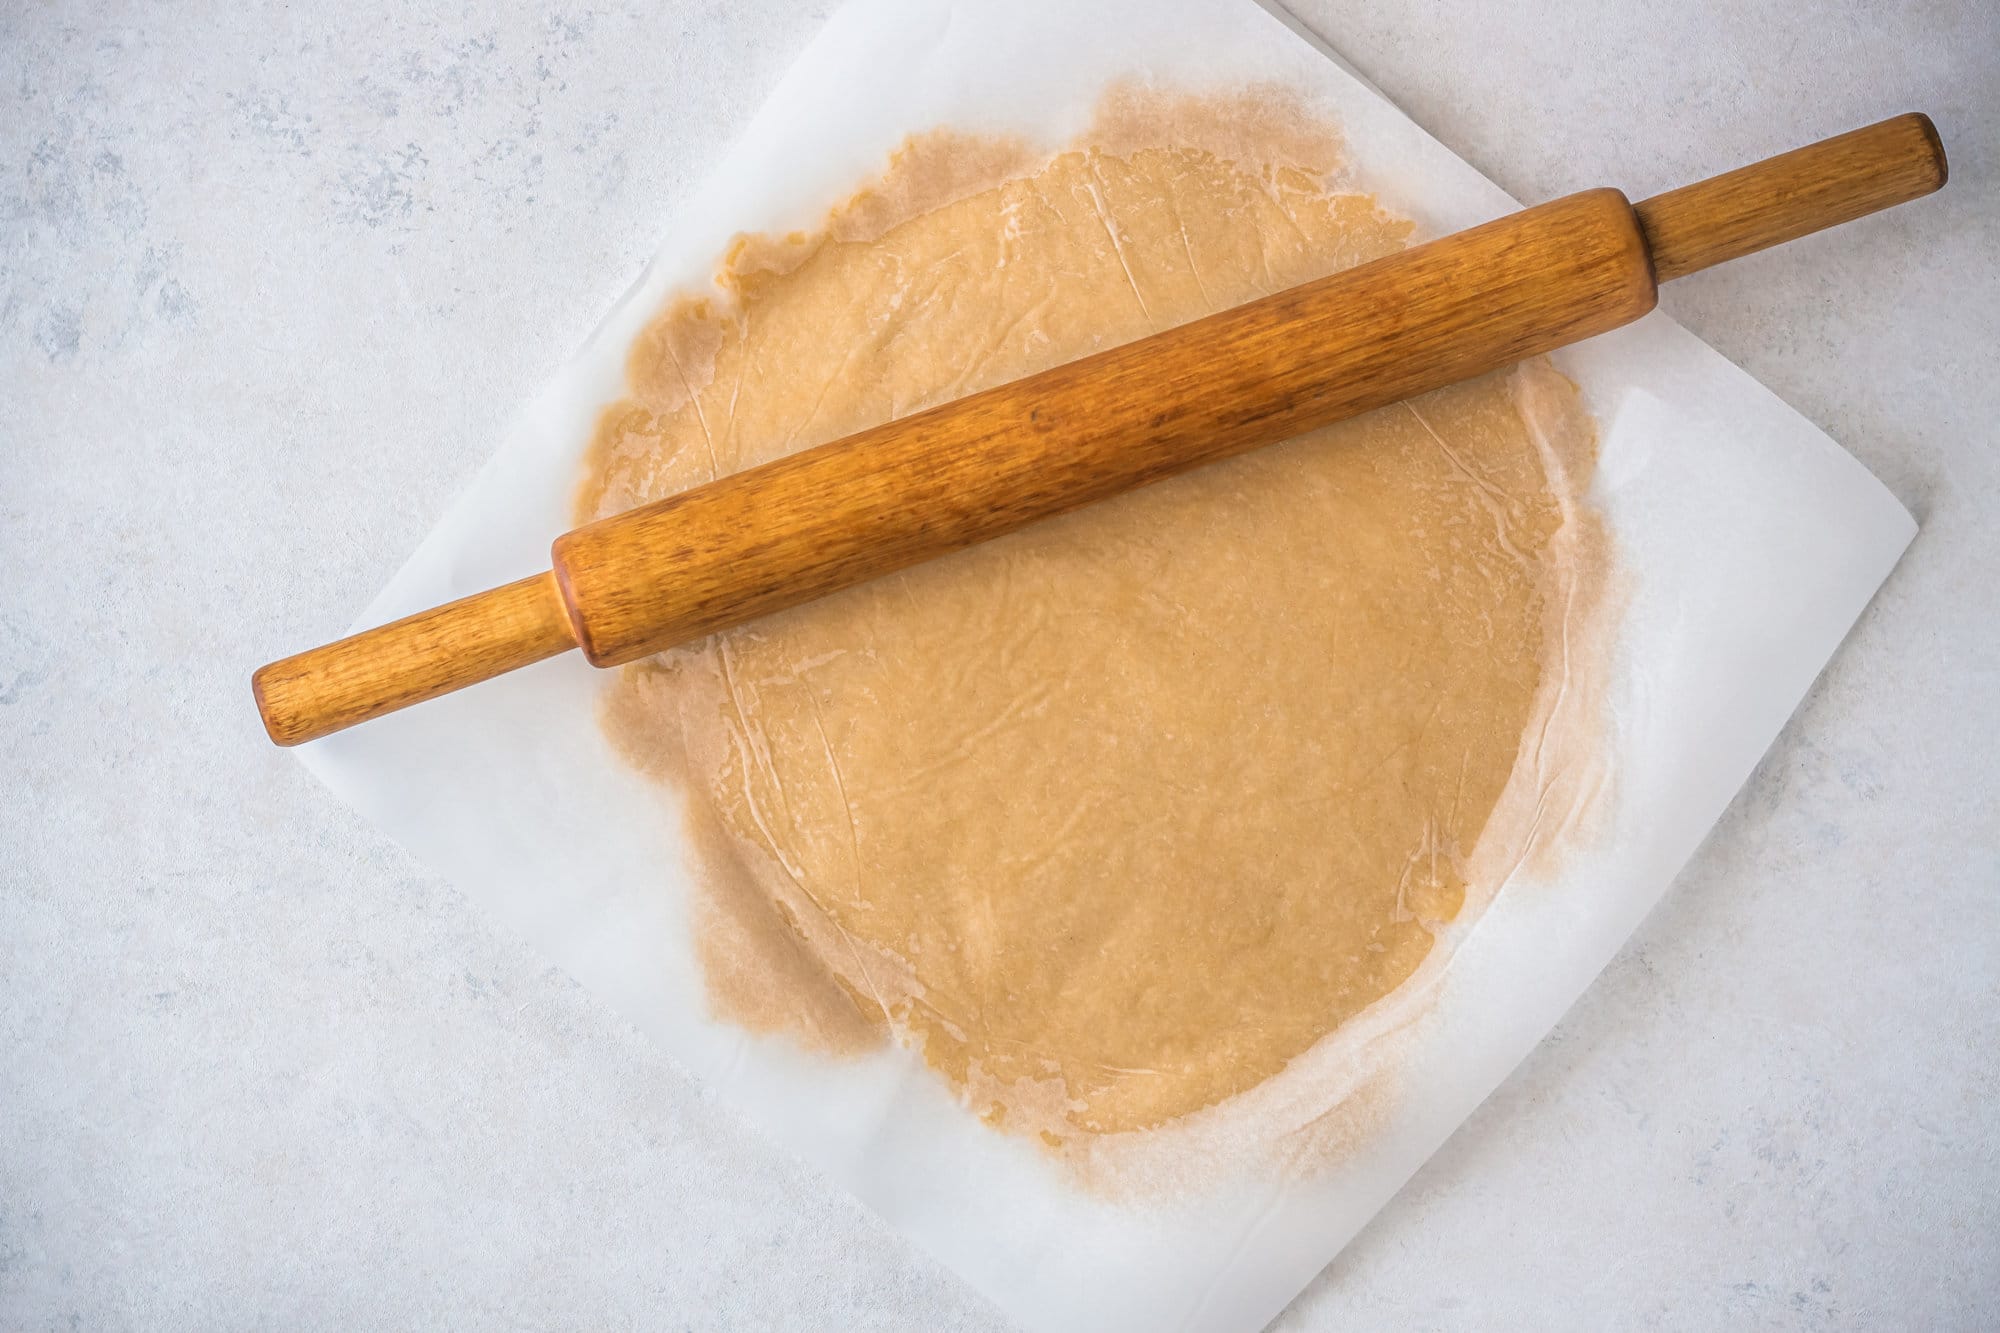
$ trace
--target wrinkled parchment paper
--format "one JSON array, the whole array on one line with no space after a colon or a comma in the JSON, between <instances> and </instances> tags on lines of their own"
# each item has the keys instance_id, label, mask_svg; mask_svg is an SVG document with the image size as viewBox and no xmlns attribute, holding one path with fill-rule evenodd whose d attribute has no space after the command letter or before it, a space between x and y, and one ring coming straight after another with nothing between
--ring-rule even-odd
<instances>
[{"instance_id":1,"label":"wrinkled parchment paper","mask_svg":"<svg viewBox=\"0 0 2000 1333\"><path fill-rule=\"evenodd\" d=\"M1337 1166L1297 1179L1227 1171L1179 1194L1116 1202L1085 1191L1027 1142L986 1129L912 1053L893 1049L838 1063L710 1020L685 918L690 885L662 795L609 752L593 712L603 679L575 654L325 740L299 752L315 775L632 1019L774 1138L820 1167L1033 1330L1257 1329L1305 1285L1551 1027L1656 901L1737 790L1915 531L1908 514L1828 438L1670 320L1658 315L1556 358L1582 388L1602 430L1597 490L1628 581L1605 740L1616 781L1596 840L1545 883L1511 882L1454 955L1430 1014L1399 1035L1397 1090L1386 1119ZM596 411L620 393L627 344L671 294L702 289L734 234L804 229L876 171L907 134L945 126L1062 145L1086 126L1103 90L1123 79L1194 92L1276 83L1305 96L1345 130L1355 182L1432 236L1483 221L1514 204L1341 65L1249 0L1019 0L991 5L855 0L814 41L704 188L685 205L641 280L524 414L505 446L358 623L369 626L548 567L548 544L564 526Z\"/></svg>"}]
</instances>

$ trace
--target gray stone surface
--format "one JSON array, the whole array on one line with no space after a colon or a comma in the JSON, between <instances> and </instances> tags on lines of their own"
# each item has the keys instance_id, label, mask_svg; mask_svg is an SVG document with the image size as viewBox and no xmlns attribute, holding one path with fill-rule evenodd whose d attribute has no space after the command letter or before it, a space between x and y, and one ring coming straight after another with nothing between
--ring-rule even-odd
<instances>
[{"instance_id":1,"label":"gray stone surface","mask_svg":"<svg viewBox=\"0 0 2000 1333\"><path fill-rule=\"evenodd\" d=\"M672 204L700 177L823 18L825 4L599 3L558 18L495 3L151 6L49 0L0 16L0 1183L0 1327L997 1328L995 1313L853 1204L742 1129L634 1032L340 806L262 738L246 697L250 668L342 626L394 569L490 451L513 410L636 274ZM1925 522L1911 553L1671 897L1559 1029L1280 1322L1285 1328L1979 1327L2000 1303L2000 808L1989 749L2000 726L2000 450L2000 188L2000 14L1989 1L1543 5L1461 0L1394 6L1303 0L1297 11L1439 136L1524 198L1609 182L1636 195L1913 106L1933 112L1954 155L1954 184L1938 199L1686 281L1664 304L1859 454Z\"/></svg>"}]
</instances>

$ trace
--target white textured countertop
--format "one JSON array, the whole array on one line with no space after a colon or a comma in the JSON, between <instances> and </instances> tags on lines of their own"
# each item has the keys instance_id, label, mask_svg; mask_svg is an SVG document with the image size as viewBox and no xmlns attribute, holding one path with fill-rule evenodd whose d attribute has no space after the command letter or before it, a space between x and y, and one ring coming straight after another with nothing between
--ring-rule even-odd
<instances>
[{"instance_id":1,"label":"white textured countertop","mask_svg":"<svg viewBox=\"0 0 2000 1333\"><path fill-rule=\"evenodd\" d=\"M740 1127L632 1030L338 804L262 737L246 689L254 665L337 632L382 584L489 453L514 410L637 273L673 203L696 183L825 15L824 3L603 5L558 20L491 3L151 7L67 0L0 11L0 908L0 1327L998 1328L997 1314L854 1204ZM1524 199L1610 182L1638 196L1909 108L1933 113L1953 159L1953 183L1937 198L1675 284L1662 304L1847 445L1916 512L1925 530L1752 782L1661 908L1557 1031L1280 1322L1284 1328L1979 1327L2000 1307L2000 509L2000 12L1987 0L1557 5L1529 32L1517 4L1455 0L1412 6L1305 0L1293 8L1431 131Z\"/></svg>"}]
</instances>

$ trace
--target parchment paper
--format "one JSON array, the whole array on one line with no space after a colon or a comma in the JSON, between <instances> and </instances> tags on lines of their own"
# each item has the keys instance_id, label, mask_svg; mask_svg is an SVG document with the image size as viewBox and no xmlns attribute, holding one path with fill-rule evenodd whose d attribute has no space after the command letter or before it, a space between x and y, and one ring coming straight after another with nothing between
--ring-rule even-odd
<instances>
[{"instance_id":1,"label":"parchment paper","mask_svg":"<svg viewBox=\"0 0 2000 1333\"><path fill-rule=\"evenodd\" d=\"M1388 1117L1341 1165L1300 1179L1245 1172L1160 1200L1113 1202L1083 1191L1030 1145L987 1129L906 1051L835 1062L709 1020L685 921L690 883L662 797L607 750L592 711L604 679L574 655L322 741L299 753L324 782L626 1014L772 1136L828 1173L1032 1329L1256 1329L1281 1310L1547 1031L1655 902L1738 788L1915 532L1911 518L1823 434L1671 321L1659 315L1559 356L1601 424L1597 488L1628 582L1605 741L1616 782L1596 841L1548 883L1511 882L1454 955L1430 1016L1400 1037L1398 1089ZM1356 182L1433 236L1507 212L1514 204L1366 85L1250 0L1024 0L989 5L857 0L828 23L703 189L686 204L641 280L529 408L499 453L357 624L372 625L548 567L597 410L620 393L627 343L670 294L703 288L733 234L805 228L881 167L906 134L940 127L1022 135L1055 148L1083 129L1106 86L1125 78L1190 92L1279 83L1309 98L1345 129Z\"/></svg>"}]
</instances>

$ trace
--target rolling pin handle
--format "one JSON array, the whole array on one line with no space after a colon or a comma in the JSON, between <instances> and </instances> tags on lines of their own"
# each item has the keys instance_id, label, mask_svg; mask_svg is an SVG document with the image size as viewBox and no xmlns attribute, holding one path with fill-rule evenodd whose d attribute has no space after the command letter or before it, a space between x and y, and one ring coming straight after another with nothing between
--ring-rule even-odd
<instances>
[{"instance_id":1,"label":"rolling pin handle","mask_svg":"<svg viewBox=\"0 0 2000 1333\"><path fill-rule=\"evenodd\" d=\"M1655 196L1634 206L1653 258L1656 281L1663 283L1920 197L1943 187L1948 177L1948 162L1934 124L1922 113L1908 113Z\"/></svg>"},{"instance_id":2,"label":"rolling pin handle","mask_svg":"<svg viewBox=\"0 0 2000 1333\"><path fill-rule=\"evenodd\" d=\"M258 710L271 740L282 746L296 745L559 654L574 646L569 619L552 575L544 573L455 601L269 664L254 672L252 686Z\"/></svg>"}]
</instances>

